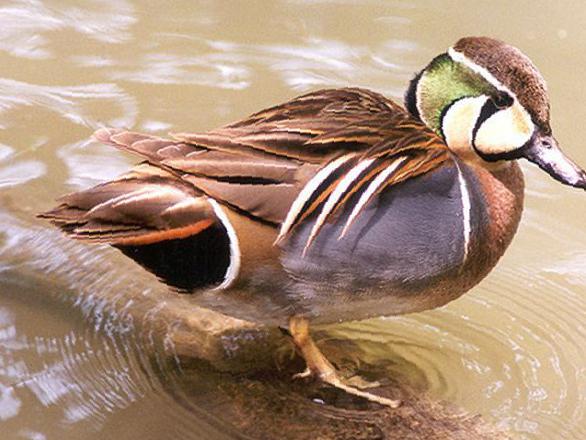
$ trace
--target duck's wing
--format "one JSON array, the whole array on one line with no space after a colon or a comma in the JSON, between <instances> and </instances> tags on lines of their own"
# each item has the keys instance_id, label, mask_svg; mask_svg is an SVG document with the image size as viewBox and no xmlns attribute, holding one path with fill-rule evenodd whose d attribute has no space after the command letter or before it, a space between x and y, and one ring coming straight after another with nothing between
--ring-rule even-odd
<instances>
[{"instance_id":1,"label":"duck's wing","mask_svg":"<svg viewBox=\"0 0 586 440\"><path fill-rule=\"evenodd\" d=\"M94 135L101 141L141 155L150 162L171 171L210 197L260 221L281 227L281 236L313 212L328 207L324 220L353 194L367 191L369 196L361 200L365 203L384 188L429 171L450 157L444 142L422 123L412 117L401 107L376 92L356 88L322 90L301 96L281 105L261 111L241 121L204 133L182 133L173 135L176 142L129 132L102 129Z\"/></svg>"},{"instance_id":2,"label":"duck's wing","mask_svg":"<svg viewBox=\"0 0 586 440\"><path fill-rule=\"evenodd\" d=\"M356 201L344 231L348 229L372 199L383 190L437 168L451 156L440 138L397 105L376 93L360 89L337 89L314 92L255 114L244 120L203 134L176 134L172 140L115 129L100 129L94 135L99 141L142 156L146 161L118 179L63 197L55 209L42 214L73 238L112 244L172 285L188 289L206 285L228 286L237 276L240 265L240 254L237 248L237 230L223 206L269 231L267 242L284 238L309 216L317 216L306 249L320 231L351 198Z\"/></svg>"},{"instance_id":3,"label":"duck's wing","mask_svg":"<svg viewBox=\"0 0 586 440\"><path fill-rule=\"evenodd\" d=\"M72 238L95 243L107 243L115 247L172 286L187 290L205 286L227 287L233 282L238 272L239 262L234 246L230 224L216 202L171 172L148 163L142 163L129 172L113 180L82 191L63 196L55 208L38 216L49 220Z\"/></svg>"},{"instance_id":4,"label":"duck's wing","mask_svg":"<svg viewBox=\"0 0 586 440\"><path fill-rule=\"evenodd\" d=\"M322 164L330 158L346 152L361 151L378 143L386 137L390 127L387 123L401 115L405 115L403 108L379 94L365 89L352 88L322 90L306 94L285 103L258 112L245 119L205 133L175 133L174 137L184 142L212 149L247 155L264 155L309 163Z\"/></svg>"},{"instance_id":5,"label":"duck's wing","mask_svg":"<svg viewBox=\"0 0 586 440\"><path fill-rule=\"evenodd\" d=\"M69 194L58 199L59 206L39 215L43 218L47 218L73 238L88 241L107 243L118 245L145 245L165 239L179 239L196 233L210 226L216 221L212 209L201 193L192 186L165 170L147 163L143 163L116 179L79 192Z\"/></svg>"}]
</instances>

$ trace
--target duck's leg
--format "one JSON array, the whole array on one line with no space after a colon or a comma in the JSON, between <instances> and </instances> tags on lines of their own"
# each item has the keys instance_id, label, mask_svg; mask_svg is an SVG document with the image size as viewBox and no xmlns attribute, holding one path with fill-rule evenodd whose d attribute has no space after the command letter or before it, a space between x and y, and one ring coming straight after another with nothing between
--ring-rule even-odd
<instances>
[{"instance_id":1,"label":"duck's leg","mask_svg":"<svg viewBox=\"0 0 586 440\"><path fill-rule=\"evenodd\" d=\"M342 380L334 367L321 352L309 334L309 321L305 318L293 316L289 322L289 331L297 348L304 359L307 366L306 370L294 377L302 377L315 376L324 382L328 384L344 391L351 395L355 395L376 403L394 408L396 408L400 405L400 401L386 398L370 393L364 391L349 385Z\"/></svg>"}]
</instances>

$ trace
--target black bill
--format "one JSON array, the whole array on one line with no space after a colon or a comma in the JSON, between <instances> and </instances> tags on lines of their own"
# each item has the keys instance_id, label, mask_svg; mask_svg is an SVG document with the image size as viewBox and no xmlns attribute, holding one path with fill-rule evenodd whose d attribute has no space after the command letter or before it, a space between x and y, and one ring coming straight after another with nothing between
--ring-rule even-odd
<instances>
[{"instance_id":1,"label":"black bill","mask_svg":"<svg viewBox=\"0 0 586 440\"><path fill-rule=\"evenodd\" d=\"M564 184L579 188L586 189L586 172L567 157L563 153L558 146L557 141L550 135L546 135L535 132L531 139L523 149L521 156L536 164L554 178Z\"/></svg>"}]
</instances>

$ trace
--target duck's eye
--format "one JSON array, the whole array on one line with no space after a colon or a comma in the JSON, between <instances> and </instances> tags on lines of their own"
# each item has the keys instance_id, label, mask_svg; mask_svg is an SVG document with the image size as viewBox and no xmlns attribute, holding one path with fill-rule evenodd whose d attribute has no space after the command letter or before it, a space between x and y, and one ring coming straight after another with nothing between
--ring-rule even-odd
<instances>
[{"instance_id":1,"label":"duck's eye","mask_svg":"<svg viewBox=\"0 0 586 440\"><path fill-rule=\"evenodd\" d=\"M492 99L493 102L495 106L499 109L503 109L509 107L513 104L513 98L505 92L498 92Z\"/></svg>"}]
</instances>

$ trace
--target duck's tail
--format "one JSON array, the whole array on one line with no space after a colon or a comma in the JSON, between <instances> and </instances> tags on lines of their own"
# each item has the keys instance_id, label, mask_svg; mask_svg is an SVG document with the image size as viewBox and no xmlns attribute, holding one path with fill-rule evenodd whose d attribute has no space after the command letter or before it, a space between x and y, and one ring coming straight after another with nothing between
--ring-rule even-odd
<instances>
[{"instance_id":1,"label":"duck's tail","mask_svg":"<svg viewBox=\"0 0 586 440\"><path fill-rule=\"evenodd\" d=\"M70 237L90 242L111 244L171 285L183 289L191 290L196 287L225 284L233 262L231 244L225 217L215 201L181 179L175 172L144 162L117 179L60 198L58 206L38 216L48 219ZM132 133L103 129L96 132L95 137L102 142L138 153L154 164L158 161L156 155L167 147L167 157L183 147L181 143Z\"/></svg>"}]
</instances>

